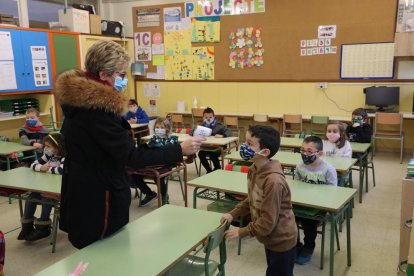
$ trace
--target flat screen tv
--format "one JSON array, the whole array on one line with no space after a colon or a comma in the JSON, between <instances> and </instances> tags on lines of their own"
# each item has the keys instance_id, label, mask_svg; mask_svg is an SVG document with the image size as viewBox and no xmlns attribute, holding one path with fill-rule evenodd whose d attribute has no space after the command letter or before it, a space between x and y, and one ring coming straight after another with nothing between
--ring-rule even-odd
<instances>
[{"instance_id":1,"label":"flat screen tv","mask_svg":"<svg viewBox=\"0 0 414 276\"><path fill-rule=\"evenodd\" d=\"M378 111L384 111L387 107L391 106L395 106L399 105L399 101L400 87L373 86L371 87L364 88L365 100L365 104L369 106L374 106L378 107Z\"/></svg>"}]
</instances>

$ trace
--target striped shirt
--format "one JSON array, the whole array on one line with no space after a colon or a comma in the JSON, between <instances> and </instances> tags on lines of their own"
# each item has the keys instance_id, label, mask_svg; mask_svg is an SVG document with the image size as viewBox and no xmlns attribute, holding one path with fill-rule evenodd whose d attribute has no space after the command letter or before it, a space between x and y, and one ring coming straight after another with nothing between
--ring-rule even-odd
<instances>
[{"instance_id":1,"label":"striped shirt","mask_svg":"<svg viewBox=\"0 0 414 276\"><path fill-rule=\"evenodd\" d=\"M49 169L46 173L57 174L63 174L63 169L65 157L52 156L48 156L44 153L40 158L33 162L30 167L31 168L35 171L41 171L40 169L44 164L49 163L50 168Z\"/></svg>"}]
</instances>

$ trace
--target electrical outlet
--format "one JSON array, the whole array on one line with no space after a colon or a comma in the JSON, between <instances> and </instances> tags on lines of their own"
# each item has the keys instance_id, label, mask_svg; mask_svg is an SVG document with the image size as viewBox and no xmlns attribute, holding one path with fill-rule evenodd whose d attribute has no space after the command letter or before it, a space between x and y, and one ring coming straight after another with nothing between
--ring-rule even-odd
<instances>
[{"instance_id":1,"label":"electrical outlet","mask_svg":"<svg viewBox=\"0 0 414 276\"><path fill-rule=\"evenodd\" d=\"M317 88L322 89L327 89L328 87L328 83L326 82L322 82L317 84Z\"/></svg>"}]
</instances>

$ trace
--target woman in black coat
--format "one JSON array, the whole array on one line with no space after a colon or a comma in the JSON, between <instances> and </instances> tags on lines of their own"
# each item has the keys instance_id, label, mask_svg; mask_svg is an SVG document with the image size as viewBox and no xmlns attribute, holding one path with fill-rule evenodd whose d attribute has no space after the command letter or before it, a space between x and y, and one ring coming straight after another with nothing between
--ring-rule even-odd
<instances>
[{"instance_id":1,"label":"woman in black coat","mask_svg":"<svg viewBox=\"0 0 414 276\"><path fill-rule=\"evenodd\" d=\"M136 148L135 144L128 134L129 124L122 118L127 110L128 97L121 92L126 85L125 73L129 63L129 57L121 46L111 41L98 41L89 49L85 61L86 72L78 70L72 70L65 72L59 76L56 86L56 93L62 108L65 118L61 131L66 141L67 153L62 181L60 229L68 233L69 240L77 248L82 248L96 241L114 233L129 222L129 209L131 198L130 187L126 167L139 168L146 166L160 164L175 164L183 160L183 154L192 154L199 149L201 140L195 138L179 145L172 145L157 149Z\"/></svg>"}]
</instances>

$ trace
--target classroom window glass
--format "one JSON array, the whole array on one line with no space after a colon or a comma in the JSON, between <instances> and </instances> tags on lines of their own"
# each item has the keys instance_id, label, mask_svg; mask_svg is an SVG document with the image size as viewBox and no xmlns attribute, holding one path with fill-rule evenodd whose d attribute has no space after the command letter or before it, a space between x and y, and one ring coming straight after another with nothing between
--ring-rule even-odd
<instances>
[{"instance_id":1,"label":"classroom window glass","mask_svg":"<svg viewBox=\"0 0 414 276\"><path fill-rule=\"evenodd\" d=\"M0 14L6 14L11 15L15 18L18 18L18 5L16 0L1 0L0 10Z\"/></svg>"},{"instance_id":2,"label":"classroom window glass","mask_svg":"<svg viewBox=\"0 0 414 276\"><path fill-rule=\"evenodd\" d=\"M44 28L48 28L48 22L55 22L59 21L58 14L58 10L64 8L64 3L53 3L52 1L40 0L27 0L28 9L29 23L30 27Z\"/></svg>"}]
</instances>

